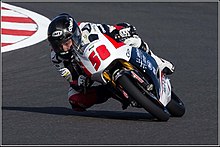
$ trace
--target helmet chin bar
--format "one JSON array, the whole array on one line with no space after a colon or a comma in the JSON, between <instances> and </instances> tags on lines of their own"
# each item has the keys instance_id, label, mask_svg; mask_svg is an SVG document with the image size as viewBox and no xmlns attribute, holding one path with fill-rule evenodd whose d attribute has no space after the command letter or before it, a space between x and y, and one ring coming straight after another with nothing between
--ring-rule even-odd
<instances>
[{"instance_id":1,"label":"helmet chin bar","mask_svg":"<svg viewBox=\"0 0 220 147\"><path fill-rule=\"evenodd\" d=\"M73 58L74 55L73 55L72 51L67 51L65 52L60 52L59 55L61 58L69 60Z\"/></svg>"},{"instance_id":2,"label":"helmet chin bar","mask_svg":"<svg viewBox=\"0 0 220 147\"><path fill-rule=\"evenodd\" d=\"M65 51L67 52L64 51L59 53L61 54L59 55L65 55L69 53L69 51Z\"/></svg>"}]
</instances>

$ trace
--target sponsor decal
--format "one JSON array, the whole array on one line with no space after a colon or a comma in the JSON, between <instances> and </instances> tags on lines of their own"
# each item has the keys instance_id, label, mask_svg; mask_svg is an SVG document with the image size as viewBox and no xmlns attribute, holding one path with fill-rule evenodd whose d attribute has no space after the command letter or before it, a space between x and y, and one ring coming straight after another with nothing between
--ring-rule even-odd
<instances>
[{"instance_id":1,"label":"sponsor decal","mask_svg":"<svg viewBox=\"0 0 220 147\"><path fill-rule=\"evenodd\" d=\"M147 60L146 56L140 51L137 49L136 52L136 56L137 54L136 58L136 62L140 64L139 65L143 70L147 69L151 70L156 76L157 71L153 65L152 64L150 60Z\"/></svg>"},{"instance_id":2,"label":"sponsor decal","mask_svg":"<svg viewBox=\"0 0 220 147\"><path fill-rule=\"evenodd\" d=\"M126 37L131 36L130 33L130 27L128 28L126 28L119 30L119 33L121 37Z\"/></svg>"},{"instance_id":3,"label":"sponsor decal","mask_svg":"<svg viewBox=\"0 0 220 147\"><path fill-rule=\"evenodd\" d=\"M132 71L131 72L133 77L139 81L140 83L144 83L144 82L137 74Z\"/></svg>"},{"instance_id":4,"label":"sponsor decal","mask_svg":"<svg viewBox=\"0 0 220 147\"><path fill-rule=\"evenodd\" d=\"M126 98L128 99L129 98L127 93L123 90L122 89L122 93L125 97Z\"/></svg>"},{"instance_id":5,"label":"sponsor decal","mask_svg":"<svg viewBox=\"0 0 220 147\"><path fill-rule=\"evenodd\" d=\"M52 33L52 37L58 37L62 35L63 34L62 31L56 31Z\"/></svg>"},{"instance_id":6,"label":"sponsor decal","mask_svg":"<svg viewBox=\"0 0 220 147\"><path fill-rule=\"evenodd\" d=\"M73 24L73 19L71 18L69 18L70 22L69 20L69 25L68 29L71 33L72 32Z\"/></svg>"},{"instance_id":7,"label":"sponsor decal","mask_svg":"<svg viewBox=\"0 0 220 147\"><path fill-rule=\"evenodd\" d=\"M147 62L147 66L151 71L153 67L150 61L148 59Z\"/></svg>"},{"instance_id":8,"label":"sponsor decal","mask_svg":"<svg viewBox=\"0 0 220 147\"><path fill-rule=\"evenodd\" d=\"M131 56L131 54L130 49L127 49L126 55L129 59Z\"/></svg>"}]
</instances>

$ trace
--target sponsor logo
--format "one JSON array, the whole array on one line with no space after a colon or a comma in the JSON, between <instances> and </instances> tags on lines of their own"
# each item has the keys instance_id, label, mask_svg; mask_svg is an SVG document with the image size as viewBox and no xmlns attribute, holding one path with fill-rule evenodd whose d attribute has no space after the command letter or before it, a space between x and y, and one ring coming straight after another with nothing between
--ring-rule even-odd
<instances>
[{"instance_id":1,"label":"sponsor logo","mask_svg":"<svg viewBox=\"0 0 220 147\"><path fill-rule=\"evenodd\" d=\"M144 60L142 59L137 57L136 60L136 62L140 64L139 66L144 70L147 69L151 70L156 76L157 71L149 60L147 60L147 63L142 61Z\"/></svg>"},{"instance_id":2,"label":"sponsor logo","mask_svg":"<svg viewBox=\"0 0 220 147\"><path fill-rule=\"evenodd\" d=\"M62 31L56 31L52 33L52 37L58 37L62 35L63 34Z\"/></svg>"},{"instance_id":3,"label":"sponsor logo","mask_svg":"<svg viewBox=\"0 0 220 147\"><path fill-rule=\"evenodd\" d=\"M129 59L131 56L130 49L127 49L126 55Z\"/></svg>"},{"instance_id":4,"label":"sponsor logo","mask_svg":"<svg viewBox=\"0 0 220 147\"><path fill-rule=\"evenodd\" d=\"M69 20L69 25L68 29L71 33L72 32L73 24L73 19L71 18L69 18L70 22Z\"/></svg>"},{"instance_id":5,"label":"sponsor logo","mask_svg":"<svg viewBox=\"0 0 220 147\"><path fill-rule=\"evenodd\" d=\"M133 77L139 81L140 83L144 83L144 82L137 74L132 71L131 72Z\"/></svg>"},{"instance_id":6,"label":"sponsor logo","mask_svg":"<svg viewBox=\"0 0 220 147\"><path fill-rule=\"evenodd\" d=\"M129 97L127 93L123 90L122 91L122 92L126 99L127 98L128 100Z\"/></svg>"},{"instance_id":7,"label":"sponsor logo","mask_svg":"<svg viewBox=\"0 0 220 147\"><path fill-rule=\"evenodd\" d=\"M152 70L152 65L150 61L148 59L147 61L147 65L150 70Z\"/></svg>"},{"instance_id":8,"label":"sponsor logo","mask_svg":"<svg viewBox=\"0 0 220 147\"><path fill-rule=\"evenodd\" d=\"M126 37L131 36L129 32L130 32L130 28L123 28L125 29L121 29L119 32L120 36L122 37Z\"/></svg>"}]
</instances>

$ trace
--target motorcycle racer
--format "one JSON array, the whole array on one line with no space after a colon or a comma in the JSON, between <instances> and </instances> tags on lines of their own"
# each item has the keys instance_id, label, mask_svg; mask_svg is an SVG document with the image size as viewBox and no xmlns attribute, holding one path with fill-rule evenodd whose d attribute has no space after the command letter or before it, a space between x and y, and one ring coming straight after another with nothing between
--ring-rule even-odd
<instances>
[{"instance_id":1,"label":"motorcycle racer","mask_svg":"<svg viewBox=\"0 0 220 147\"><path fill-rule=\"evenodd\" d=\"M89 43L98 39L98 35L90 33L93 31L98 31L109 36L118 42L123 42L133 47L138 48L145 51L153 57L156 61L160 69L163 69L164 73L168 74L172 74L174 71L174 67L172 63L156 56L149 48L148 44L141 39L138 35L135 27L128 23L119 23L114 25L104 24L97 24L89 22L78 22L70 15L66 13L62 13L57 16L53 19L49 25L48 30L48 40L50 44L51 48L51 59L52 63L56 68L60 75L66 79L70 86L68 93L68 100L71 105L73 110L78 111L84 111L88 108L95 104L105 103L109 98L113 96L104 85L94 85L88 78L84 76L80 64L75 55L75 51L79 52L89 44ZM90 88L86 89L86 94L84 89L93 84ZM98 30L95 29L98 27Z\"/></svg>"}]
</instances>

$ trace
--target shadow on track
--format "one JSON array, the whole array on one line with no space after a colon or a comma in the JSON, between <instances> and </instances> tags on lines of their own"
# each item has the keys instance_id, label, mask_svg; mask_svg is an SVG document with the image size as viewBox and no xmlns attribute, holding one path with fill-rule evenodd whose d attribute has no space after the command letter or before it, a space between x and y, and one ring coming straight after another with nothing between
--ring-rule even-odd
<instances>
[{"instance_id":1,"label":"shadow on track","mask_svg":"<svg viewBox=\"0 0 220 147\"><path fill-rule=\"evenodd\" d=\"M94 110L88 110L84 112L77 112L72 110L72 109L64 107L2 107L2 110L8 110L21 111L32 112L49 114L62 115L66 116L69 115L77 116L90 117L100 118L113 119L132 120L139 120L150 121L154 120L155 121L153 117L149 113L133 112L112 111Z\"/></svg>"}]
</instances>

